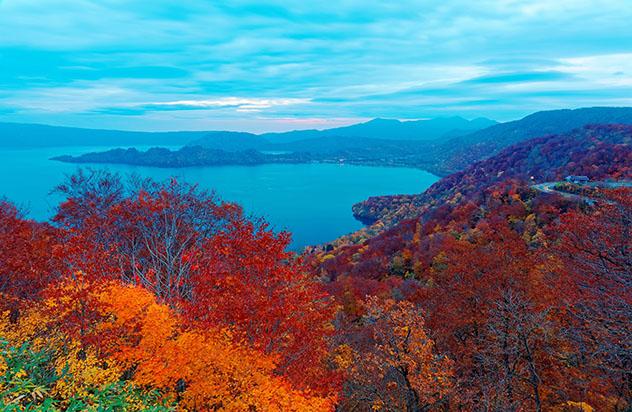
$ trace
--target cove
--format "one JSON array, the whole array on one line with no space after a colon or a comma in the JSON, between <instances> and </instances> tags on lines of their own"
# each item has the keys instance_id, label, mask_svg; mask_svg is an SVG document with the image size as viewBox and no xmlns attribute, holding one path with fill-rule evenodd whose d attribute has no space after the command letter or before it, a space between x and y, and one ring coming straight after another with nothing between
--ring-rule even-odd
<instances>
[{"instance_id":1,"label":"cove","mask_svg":"<svg viewBox=\"0 0 632 412\"><path fill-rule=\"evenodd\" d=\"M417 169L311 163L307 164L274 164L255 166L202 167L170 169L121 165L81 165L85 168L106 169L124 176L134 173L157 180L165 180L172 176L190 183L197 183L201 188L214 190L222 199L240 203L248 214L258 217L264 217L275 230L289 230L292 234L292 249L299 250L308 245L324 243L361 228L362 224L352 216L351 208L354 203L364 200L370 196L421 193L440 178L430 173ZM65 176L75 172L79 166L48 160L54 156L108 150L110 147L53 147L32 149L0 149L0 195L24 209L30 218L43 221L53 216L56 206L61 199L50 191L63 181ZM147 148L137 147L141 151Z\"/></svg>"}]
</instances>

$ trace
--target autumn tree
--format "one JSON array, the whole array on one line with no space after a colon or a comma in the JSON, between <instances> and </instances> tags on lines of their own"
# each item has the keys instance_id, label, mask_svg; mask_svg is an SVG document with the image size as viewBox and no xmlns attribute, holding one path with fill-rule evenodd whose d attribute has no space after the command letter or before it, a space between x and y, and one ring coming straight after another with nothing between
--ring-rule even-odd
<instances>
[{"instance_id":1,"label":"autumn tree","mask_svg":"<svg viewBox=\"0 0 632 412\"><path fill-rule=\"evenodd\" d=\"M476 356L479 360L482 373L479 378L482 382L482 396L479 402L486 410L497 411L518 411L527 406L530 410L542 411L542 393L544 384L541 376L543 368L549 366L546 362L546 354L553 350L552 337L554 330L546 310L539 310L521 293L508 288L503 291L490 310L485 328L481 333L480 351Z\"/></svg>"},{"instance_id":2,"label":"autumn tree","mask_svg":"<svg viewBox=\"0 0 632 412\"><path fill-rule=\"evenodd\" d=\"M179 410L208 410L235 411L250 410L293 411L332 410L334 399L315 396L311 393L297 390L288 380L275 374L275 358L254 350L227 329L219 328L196 328L189 325L167 305L160 304L152 293L138 286L125 285L117 281L88 284L69 280L57 288L69 293L48 292L44 304L32 308L16 322L10 322L6 313L0 319L0 333L12 347L30 346L37 354L41 351L54 354L49 367L51 375L49 393L42 392L41 400L49 399L55 404L68 407L76 397L82 397L91 408L100 401L93 396L95 391L106 391L114 386L123 385L140 390L139 397L153 396L155 405L175 403ZM91 303L88 323L76 321L86 313L78 300L87 296ZM81 323L85 328L73 327ZM73 294L73 288L82 292Z\"/></svg>"},{"instance_id":3,"label":"autumn tree","mask_svg":"<svg viewBox=\"0 0 632 412\"><path fill-rule=\"evenodd\" d=\"M250 345L268 355L280 357L276 372L289 377L297 387L331 393L337 390L338 378L326 365L328 350L327 338L333 331L331 324L335 307L318 281L311 276L294 254L286 251L290 238L286 232L274 233L263 220L247 218L237 205L220 201L214 194L175 180L163 183L133 178L124 185L118 176L104 172L73 175L59 189L69 197L60 207L55 220L66 232L65 248L69 267L93 278L117 278L131 284L140 285L153 292L159 299L182 311L192 323L229 327Z\"/></svg>"},{"instance_id":4,"label":"autumn tree","mask_svg":"<svg viewBox=\"0 0 632 412\"><path fill-rule=\"evenodd\" d=\"M632 310L632 257L630 251L632 227L632 191L628 189L619 189L610 192L605 200L599 202L594 209L585 212L573 211L563 215L558 229L562 235L555 249L563 264L563 272L568 282L568 291L564 300L573 318L572 326L568 332L577 345L580 355L590 369L590 375L603 377L601 385L606 384L615 398L615 407L620 409L632 404Z\"/></svg>"},{"instance_id":5,"label":"autumn tree","mask_svg":"<svg viewBox=\"0 0 632 412\"><path fill-rule=\"evenodd\" d=\"M192 257L200 266L193 280L194 289L192 302L184 311L191 320L209 325L222 325L233 328L245 341L269 355L280 356L277 372L289 377L298 387L316 389L324 393L336 391L338 379L335 373L325 366L329 349L327 338L333 334L332 321L336 307L322 286L307 270L292 252L285 251L290 239L287 233L274 234L265 223L239 220L228 224L226 230L209 239L200 250L201 256Z\"/></svg>"},{"instance_id":6,"label":"autumn tree","mask_svg":"<svg viewBox=\"0 0 632 412\"><path fill-rule=\"evenodd\" d=\"M195 254L193 250L200 247L203 242L218 233L228 221L243 219L241 209L236 205L220 202L213 193L199 190L196 186L180 183L173 179L166 184L132 177L126 186L118 175L100 171L92 171L88 173L81 172L68 178L67 182L57 189L68 197L62 204L54 220L68 231L68 242L82 245L75 253L69 252L71 263L81 270L94 276L97 270L102 278L116 274L125 281L141 285L151 290L161 299L172 301L191 298L191 261L185 258Z\"/></svg>"},{"instance_id":7,"label":"autumn tree","mask_svg":"<svg viewBox=\"0 0 632 412\"><path fill-rule=\"evenodd\" d=\"M18 316L18 307L20 301L38 298L41 290L48 284L59 277L61 268L55 258L58 249L57 240L57 232L48 225L24 219L20 211L10 203L0 200L0 309L13 309L13 316Z\"/></svg>"},{"instance_id":8,"label":"autumn tree","mask_svg":"<svg viewBox=\"0 0 632 412\"><path fill-rule=\"evenodd\" d=\"M347 349L339 347L341 363L348 368L350 377L345 387L345 408L349 410L426 411L442 402L452 389L452 361L446 357L436 353L433 341L427 335L421 309L406 301L396 302L390 299L383 301L371 296L367 301L367 311L363 321L366 326L366 337Z\"/></svg>"}]
</instances>

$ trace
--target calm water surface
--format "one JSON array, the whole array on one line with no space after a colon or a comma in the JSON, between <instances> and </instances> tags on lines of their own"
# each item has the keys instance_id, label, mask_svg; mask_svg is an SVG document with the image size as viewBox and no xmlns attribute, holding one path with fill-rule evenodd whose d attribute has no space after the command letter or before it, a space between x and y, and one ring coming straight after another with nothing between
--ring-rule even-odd
<instances>
[{"instance_id":1,"label":"calm water surface","mask_svg":"<svg viewBox=\"0 0 632 412\"><path fill-rule=\"evenodd\" d=\"M328 164L312 164L282 165L272 164L250 167L238 166L167 169L121 165L82 165L94 168L106 168L124 175L134 173L160 180L173 176L215 191L225 200L238 202L251 214L265 217L276 230L289 230L293 236L292 249L299 249L307 245L327 242L363 226L352 217L351 205L374 195L419 193L439 179L435 175L417 169L372 167ZM77 154L110 149L90 147L57 147L40 149L0 149L0 194L28 211L30 217L39 220L48 220L54 213L54 209L61 198L50 193L52 189L63 181L65 175L74 173L79 166L49 160L50 157L65 154Z\"/></svg>"}]
</instances>

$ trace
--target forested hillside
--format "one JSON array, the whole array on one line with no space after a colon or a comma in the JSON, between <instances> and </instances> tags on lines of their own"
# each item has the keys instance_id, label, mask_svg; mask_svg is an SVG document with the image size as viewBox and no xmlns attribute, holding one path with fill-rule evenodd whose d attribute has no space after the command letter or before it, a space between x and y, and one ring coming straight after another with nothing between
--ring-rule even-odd
<instances>
[{"instance_id":1,"label":"forested hillside","mask_svg":"<svg viewBox=\"0 0 632 412\"><path fill-rule=\"evenodd\" d=\"M574 129L593 124L625 124L632 125L632 108L626 107L593 107L589 108L544 111L534 113L519 120L502 123L459 137L440 143L435 154L438 170L442 170L444 174L460 171L475 162L493 156L504 148L521 141L552 134L560 134L569 132Z\"/></svg>"},{"instance_id":2,"label":"forested hillside","mask_svg":"<svg viewBox=\"0 0 632 412\"><path fill-rule=\"evenodd\" d=\"M599 195L590 202L540 192L530 186L536 181L557 180L568 174L585 174L595 180L610 179L617 181L632 180L632 126L595 126L565 134L534 139L507 149L500 154L436 183L406 211L406 218L377 236L357 239L355 244L336 243L312 251L310 263L343 308L338 320L338 329L344 332L340 340L357 352L363 360L364 342L356 340L371 326L363 321L374 302L366 296L378 296L387 301L405 302L424 314L423 324L435 345L436 352L452 360L451 376L454 392L442 398L447 410L582 410L628 410L631 398L631 343L632 263L629 258L632 188L598 189ZM372 394L374 401L384 394L377 389ZM376 202L377 209L388 206ZM345 388L356 388L347 381Z\"/></svg>"},{"instance_id":3,"label":"forested hillside","mask_svg":"<svg viewBox=\"0 0 632 412\"><path fill-rule=\"evenodd\" d=\"M398 223L375 236L327 245L299 256L286 251L290 234L273 232L263 220L246 217L238 205L221 201L215 195L174 180L162 183L134 178L129 181L104 171L78 172L57 189L65 198L50 223L27 221L11 203L0 203L0 406L10 410L430 411L626 411L632 403L632 330L632 268L629 255L632 196L631 188L605 188L577 193L595 197L592 202L539 191L532 184L574 174L619 181L632 178L631 126L591 127L523 142L440 182L416 199ZM398 211L412 199L402 197Z\"/></svg>"},{"instance_id":4,"label":"forested hillside","mask_svg":"<svg viewBox=\"0 0 632 412\"><path fill-rule=\"evenodd\" d=\"M630 147L632 140L632 126L620 125L594 125L562 134L540 137L511 146L492 158L478 162L463 170L442 179L423 193L415 196L403 196L408 201L402 202L402 196L375 197L354 206L354 214L360 218L378 223L362 231L373 235L405 219L421 215L435 206L480 197L486 188L498 182L509 179L516 179L527 184L559 180L568 175L585 175L595 180L609 177L623 179L632 177L632 153Z\"/></svg>"}]
</instances>

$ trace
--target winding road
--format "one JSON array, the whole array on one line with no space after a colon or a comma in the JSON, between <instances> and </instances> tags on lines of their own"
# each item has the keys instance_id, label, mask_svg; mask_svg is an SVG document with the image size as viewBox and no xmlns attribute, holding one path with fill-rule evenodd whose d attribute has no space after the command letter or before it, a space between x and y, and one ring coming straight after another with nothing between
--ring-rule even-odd
<instances>
[{"instance_id":1,"label":"winding road","mask_svg":"<svg viewBox=\"0 0 632 412\"><path fill-rule=\"evenodd\" d=\"M551 194L557 194L565 198L580 201L584 201L590 205L592 205L599 201L605 201L604 199L600 199L557 190L556 191L555 186L562 183L567 183L564 181L557 181L553 182L548 182L532 185L531 187L541 192ZM620 181L616 182L604 181L597 181L593 182L589 182L578 185L579 186L598 188L609 188L628 187L632 187L632 181Z\"/></svg>"}]
</instances>

